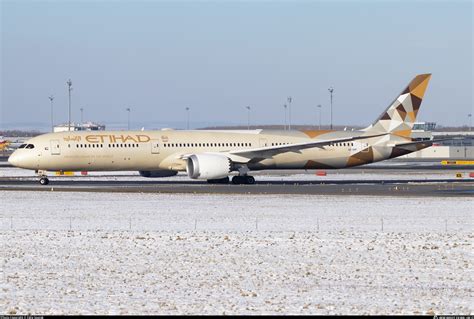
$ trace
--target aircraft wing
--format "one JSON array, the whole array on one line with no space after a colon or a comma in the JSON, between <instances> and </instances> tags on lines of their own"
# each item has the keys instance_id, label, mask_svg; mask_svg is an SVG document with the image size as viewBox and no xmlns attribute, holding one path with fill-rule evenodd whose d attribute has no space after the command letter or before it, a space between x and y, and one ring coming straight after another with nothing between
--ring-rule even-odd
<instances>
[{"instance_id":1,"label":"aircraft wing","mask_svg":"<svg viewBox=\"0 0 474 319\"><path fill-rule=\"evenodd\" d=\"M320 140L316 141L284 145L265 147L243 150L231 151L227 153L231 156L236 156L250 160L255 158L261 159L270 158L278 154L290 152L298 153L302 150L310 148L323 148L334 143L347 142L370 138L377 137L389 134L390 133L380 133L382 134L370 135L366 135L353 137L341 138L326 140Z\"/></svg>"}]
</instances>

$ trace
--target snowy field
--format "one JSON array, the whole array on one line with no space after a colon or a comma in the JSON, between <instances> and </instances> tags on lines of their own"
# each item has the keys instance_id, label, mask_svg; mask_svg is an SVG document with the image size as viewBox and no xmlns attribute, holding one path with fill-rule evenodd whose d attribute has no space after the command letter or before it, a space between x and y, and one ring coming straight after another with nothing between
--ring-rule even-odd
<instances>
[{"instance_id":1,"label":"snowy field","mask_svg":"<svg viewBox=\"0 0 474 319\"><path fill-rule=\"evenodd\" d=\"M474 314L473 259L474 201L473 197L441 198L415 198L346 196L240 195L145 194L30 192L1 191L0 220L0 312L14 314L364 314Z\"/></svg>"}]
</instances>

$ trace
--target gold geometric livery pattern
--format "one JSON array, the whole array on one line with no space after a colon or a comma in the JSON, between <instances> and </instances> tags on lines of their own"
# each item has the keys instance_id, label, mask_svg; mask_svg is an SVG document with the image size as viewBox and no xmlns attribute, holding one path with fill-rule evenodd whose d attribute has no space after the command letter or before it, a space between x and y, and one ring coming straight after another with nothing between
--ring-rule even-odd
<instances>
[{"instance_id":1,"label":"gold geometric livery pattern","mask_svg":"<svg viewBox=\"0 0 474 319\"><path fill-rule=\"evenodd\" d=\"M374 123L364 130L371 132L390 133L399 136L409 138L419 109L426 89L430 80L431 74L423 74L415 77L398 97Z\"/></svg>"}]
</instances>

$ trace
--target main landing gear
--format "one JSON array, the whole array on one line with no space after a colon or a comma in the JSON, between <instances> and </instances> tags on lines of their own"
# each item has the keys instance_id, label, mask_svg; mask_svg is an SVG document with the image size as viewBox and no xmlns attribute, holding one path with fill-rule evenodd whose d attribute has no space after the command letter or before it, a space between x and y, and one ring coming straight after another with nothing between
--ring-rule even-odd
<instances>
[{"instance_id":1,"label":"main landing gear","mask_svg":"<svg viewBox=\"0 0 474 319\"><path fill-rule=\"evenodd\" d=\"M206 181L210 184L228 184L229 182L229 177L224 177L226 178L216 179L210 179Z\"/></svg>"},{"instance_id":2,"label":"main landing gear","mask_svg":"<svg viewBox=\"0 0 474 319\"><path fill-rule=\"evenodd\" d=\"M234 176L232 179L232 183L235 184L248 184L252 185L255 184L255 179L253 176L245 175L240 176L240 175L238 176Z\"/></svg>"},{"instance_id":3,"label":"main landing gear","mask_svg":"<svg viewBox=\"0 0 474 319\"><path fill-rule=\"evenodd\" d=\"M243 184L245 184L250 185L255 184L255 179L253 176L245 175L241 175L237 176L232 177L232 184L238 185ZM210 184L228 184L229 182L229 177L224 177L226 178L218 179L212 179L206 181Z\"/></svg>"}]
</instances>

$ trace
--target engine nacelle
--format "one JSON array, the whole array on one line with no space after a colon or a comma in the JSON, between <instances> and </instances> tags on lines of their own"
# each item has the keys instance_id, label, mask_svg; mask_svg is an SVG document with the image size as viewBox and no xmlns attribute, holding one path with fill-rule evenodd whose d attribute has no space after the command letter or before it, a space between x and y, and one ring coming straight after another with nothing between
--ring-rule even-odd
<instances>
[{"instance_id":1,"label":"engine nacelle","mask_svg":"<svg viewBox=\"0 0 474 319\"><path fill-rule=\"evenodd\" d=\"M153 178L168 177L177 175L178 172L177 171L169 170L157 170L153 171L139 171L139 173L142 177Z\"/></svg>"},{"instance_id":2,"label":"engine nacelle","mask_svg":"<svg viewBox=\"0 0 474 319\"><path fill-rule=\"evenodd\" d=\"M231 162L229 158L223 155L217 154L193 154L188 158L187 163L186 170L189 177L193 179L218 179L223 178L228 176L231 171Z\"/></svg>"}]
</instances>

